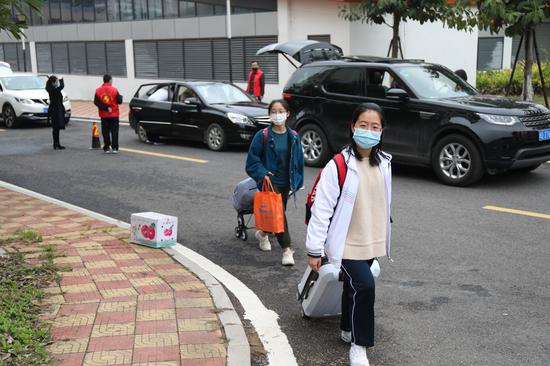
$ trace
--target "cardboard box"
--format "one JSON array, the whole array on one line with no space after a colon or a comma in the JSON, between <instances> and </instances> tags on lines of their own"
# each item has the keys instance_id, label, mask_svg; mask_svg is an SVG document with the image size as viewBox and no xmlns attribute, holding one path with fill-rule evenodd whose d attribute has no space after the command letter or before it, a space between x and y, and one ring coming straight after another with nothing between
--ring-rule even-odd
<instances>
[{"instance_id":1,"label":"cardboard box","mask_svg":"<svg viewBox=\"0 0 550 366\"><path fill-rule=\"evenodd\" d=\"M131 233L130 242L156 248L166 247L176 244L177 240L177 217L170 216L153 212L145 212L141 213L135 213L131 215Z\"/></svg>"}]
</instances>

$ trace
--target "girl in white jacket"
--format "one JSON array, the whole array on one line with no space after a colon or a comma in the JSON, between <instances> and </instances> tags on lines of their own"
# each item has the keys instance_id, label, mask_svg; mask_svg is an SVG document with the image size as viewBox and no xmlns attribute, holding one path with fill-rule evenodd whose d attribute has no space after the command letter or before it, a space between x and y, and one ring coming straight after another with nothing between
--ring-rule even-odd
<instances>
[{"instance_id":1,"label":"girl in white jacket","mask_svg":"<svg viewBox=\"0 0 550 366\"><path fill-rule=\"evenodd\" d=\"M390 255L391 156L380 150L380 142L384 126L383 110L378 105L371 103L365 103L357 107L353 114L351 124L352 142L342 151L348 168L342 190L338 182L338 169L334 160L328 163L319 180L307 232L306 246L308 251L308 263L313 270L317 271L321 264L321 256L327 256L332 263L340 263L344 277L344 289L342 297L341 337L344 341L351 342L350 361L351 366L369 366L366 348L374 346L374 317L375 283L370 267L375 258Z\"/></svg>"}]
</instances>

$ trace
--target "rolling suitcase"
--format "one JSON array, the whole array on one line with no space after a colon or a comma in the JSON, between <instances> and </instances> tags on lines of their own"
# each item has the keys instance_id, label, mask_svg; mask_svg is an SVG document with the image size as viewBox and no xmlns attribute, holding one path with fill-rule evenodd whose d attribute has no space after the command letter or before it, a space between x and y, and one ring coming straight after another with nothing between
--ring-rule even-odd
<instances>
[{"instance_id":1,"label":"rolling suitcase","mask_svg":"<svg viewBox=\"0 0 550 366\"><path fill-rule=\"evenodd\" d=\"M322 258L321 266L318 272L312 271L310 267L307 268L298 286L297 297L301 307L302 318L321 318L341 315L341 299L343 288L343 278L339 266L331 263L325 258ZM370 267L375 280L379 277L380 269L378 261L375 259Z\"/></svg>"}]
</instances>

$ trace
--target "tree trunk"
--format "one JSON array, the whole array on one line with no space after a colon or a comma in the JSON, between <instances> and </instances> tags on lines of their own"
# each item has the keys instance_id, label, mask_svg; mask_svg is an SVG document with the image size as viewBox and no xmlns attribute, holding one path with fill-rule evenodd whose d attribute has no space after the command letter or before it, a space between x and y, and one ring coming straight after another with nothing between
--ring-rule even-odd
<instances>
[{"instance_id":1,"label":"tree trunk","mask_svg":"<svg viewBox=\"0 0 550 366\"><path fill-rule=\"evenodd\" d=\"M399 13L394 13L394 18L393 25L392 30L393 28L393 34L391 44L392 47L391 52L391 57L394 58L398 58L400 40L399 42L399 30L401 18Z\"/></svg>"},{"instance_id":2,"label":"tree trunk","mask_svg":"<svg viewBox=\"0 0 550 366\"><path fill-rule=\"evenodd\" d=\"M530 27L525 33L524 37L525 39L525 63L524 67L523 88L522 96L523 100L529 101L533 101L534 94L533 89L533 79L532 75L533 61L533 43L532 30Z\"/></svg>"}]
</instances>

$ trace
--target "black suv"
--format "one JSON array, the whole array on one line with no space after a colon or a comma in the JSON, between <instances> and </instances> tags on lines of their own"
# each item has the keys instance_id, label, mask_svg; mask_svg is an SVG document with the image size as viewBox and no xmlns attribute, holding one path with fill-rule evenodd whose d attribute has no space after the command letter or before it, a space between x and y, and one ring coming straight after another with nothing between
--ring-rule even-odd
<instances>
[{"instance_id":1,"label":"black suv","mask_svg":"<svg viewBox=\"0 0 550 366\"><path fill-rule=\"evenodd\" d=\"M471 86L445 67L416 60L401 60L355 56L332 61L319 61L304 65L295 72L285 87L283 96L291 105L292 114L290 125L300 132L306 163L311 166L319 166L325 163L331 155L349 141L350 118L357 105L364 102L375 102L384 109L386 117L386 127L383 134L383 149L393 155L394 162L430 166L444 183L459 186L463 186L477 182L486 171L492 174L511 169L532 170L550 159L550 110L540 105L497 96L481 95Z\"/></svg>"}]
</instances>

